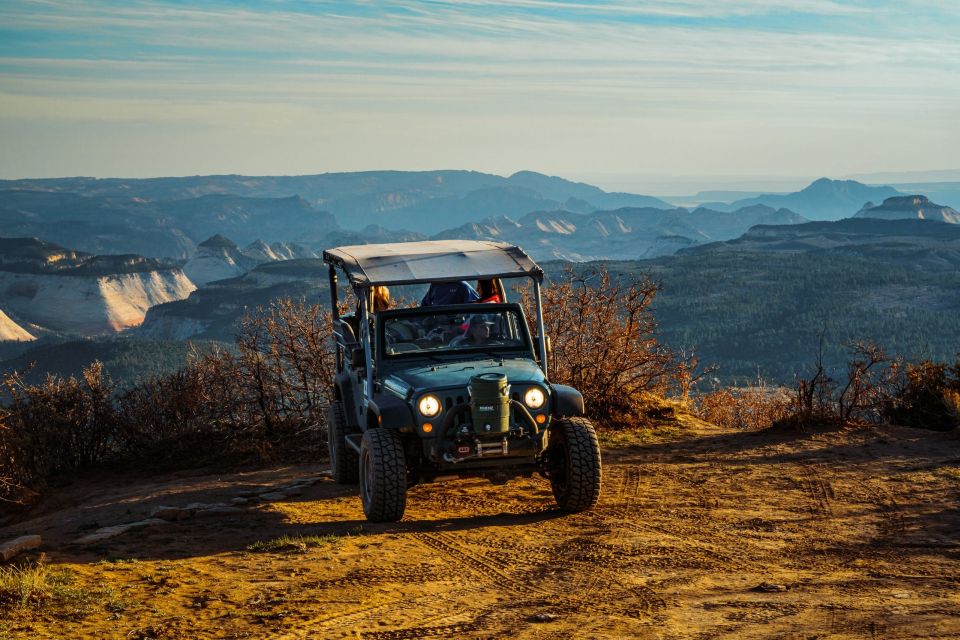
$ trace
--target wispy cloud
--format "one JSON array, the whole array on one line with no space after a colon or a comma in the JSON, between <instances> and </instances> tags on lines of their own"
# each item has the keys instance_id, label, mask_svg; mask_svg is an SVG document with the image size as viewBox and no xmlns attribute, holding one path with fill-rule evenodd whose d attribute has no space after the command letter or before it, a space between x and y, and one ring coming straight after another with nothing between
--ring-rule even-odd
<instances>
[{"instance_id":1,"label":"wispy cloud","mask_svg":"<svg viewBox=\"0 0 960 640\"><path fill-rule=\"evenodd\" d=\"M652 130L673 132L683 142L690 130L707 131L707 141L684 141L704 166L729 162L711 127L720 128L756 147L793 144L818 132L862 131L863 144L844 151L851 172L886 168L855 165L862 149L879 149L880 131L903 138L909 130L928 158L936 158L945 141L958 143L956 129L936 134L937 128L960 116L960 42L954 37L960 18L940 3L798 0L595 2L468 0L444 2L146 2L6 2L0 10L0 134L52 126L87 136L93 123L122 123L159 128L191 145L200 126L242 136L251 129L287 141L311 125L331 147L361 144L368 136L349 127L375 127L384 145L404 145L412 128L450 144L396 152L396 156L440 166L462 157L457 128L503 126L501 157L514 155L535 168L558 157L549 139L576 127L617 147L624 140L648 141ZM813 154L792 154L783 149L784 157L797 168L815 164ZM510 143L523 138L517 127L545 136L538 145ZM202 149L188 157L214 166L214 152ZM1 159L0 172L25 163ZM564 127L551 136L544 123ZM688 171L687 163L676 160L676 171ZM72 153L45 147L36 153ZM268 163L282 152L260 156ZM39 157L32 166L49 166Z\"/></svg>"}]
</instances>

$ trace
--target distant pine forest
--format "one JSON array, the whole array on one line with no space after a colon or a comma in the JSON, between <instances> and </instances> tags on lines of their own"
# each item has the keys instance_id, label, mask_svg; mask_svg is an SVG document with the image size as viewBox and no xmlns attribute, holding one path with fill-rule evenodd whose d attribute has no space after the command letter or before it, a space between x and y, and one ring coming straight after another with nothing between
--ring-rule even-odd
<instances>
[{"instance_id":1,"label":"distant pine forest","mask_svg":"<svg viewBox=\"0 0 960 640\"><path fill-rule=\"evenodd\" d=\"M663 286L655 304L663 341L673 347L695 352L701 363L719 365L715 376L725 384L751 384L759 377L769 383L792 385L797 374L808 374L817 358L823 334L823 363L840 374L849 358L849 344L860 339L881 345L889 355L954 362L960 351L960 273L955 269L930 270L835 254L797 253L728 253L673 256L649 261L608 263L612 271L648 273Z\"/></svg>"}]
</instances>

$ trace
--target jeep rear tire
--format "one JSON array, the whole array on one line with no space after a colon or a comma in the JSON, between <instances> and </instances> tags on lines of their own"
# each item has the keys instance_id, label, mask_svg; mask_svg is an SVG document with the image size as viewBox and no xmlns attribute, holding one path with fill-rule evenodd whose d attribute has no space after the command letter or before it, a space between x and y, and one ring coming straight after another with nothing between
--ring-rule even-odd
<instances>
[{"instance_id":1,"label":"jeep rear tire","mask_svg":"<svg viewBox=\"0 0 960 640\"><path fill-rule=\"evenodd\" d=\"M356 484L359 477L359 457L355 450L347 444L345 437L346 433L346 423L342 401L332 402L328 411L328 447L332 477L337 484Z\"/></svg>"},{"instance_id":2,"label":"jeep rear tire","mask_svg":"<svg viewBox=\"0 0 960 640\"><path fill-rule=\"evenodd\" d=\"M361 442L360 463L360 492L363 509L367 519L372 522L393 522L401 519L405 509L407 478L403 443L397 431L381 428L373 428L364 432Z\"/></svg>"},{"instance_id":3,"label":"jeep rear tire","mask_svg":"<svg viewBox=\"0 0 960 640\"><path fill-rule=\"evenodd\" d=\"M587 510L596 504L600 496L602 477L600 449L596 434L591 422L585 418L564 418L556 421L551 425L548 452L550 467L549 475L553 492L558 505L563 511L576 512Z\"/></svg>"}]
</instances>

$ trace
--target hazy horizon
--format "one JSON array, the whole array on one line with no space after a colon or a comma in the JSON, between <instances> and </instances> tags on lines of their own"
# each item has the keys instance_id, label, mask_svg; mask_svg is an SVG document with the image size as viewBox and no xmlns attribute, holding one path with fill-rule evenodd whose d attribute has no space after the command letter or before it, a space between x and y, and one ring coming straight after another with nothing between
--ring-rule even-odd
<instances>
[{"instance_id":1,"label":"hazy horizon","mask_svg":"<svg viewBox=\"0 0 960 640\"><path fill-rule=\"evenodd\" d=\"M718 185L783 184L786 190L817 177L950 168L960 135L960 43L956 38L960 14L937 2L731 1L657 0L639 5L617 0L589 4L549 0L382 3L308 2L92 2L7 2L0 7L4 36L0 41L0 175L7 177L200 175L207 174L285 175L377 169L422 170L459 167L504 175L523 169L597 183L604 188L665 193L707 175Z\"/></svg>"},{"instance_id":2,"label":"hazy horizon","mask_svg":"<svg viewBox=\"0 0 960 640\"><path fill-rule=\"evenodd\" d=\"M870 185L951 182L960 182L960 169L954 170L911 171L870 174L855 174L843 176L730 176L726 175L698 176L651 176L611 173L584 174L575 176L565 175L556 176L570 181L587 183L610 192L622 192L643 194L661 197L691 197L701 192L760 193L787 193L801 190L815 180L824 177L837 180L855 180ZM124 175L80 175L0 177L0 180L34 180L80 178L109 179L153 179L197 177L204 175L231 175L227 172L217 172L209 174L136 176ZM447 167L422 170L427 171L478 171L470 168ZM317 174L239 174L263 176L296 176ZM403 170L383 168L364 170L369 172ZM532 168L525 168L518 171L537 171ZM332 171L323 173L354 173L348 172ZM512 175L485 172L506 177Z\"/></svg>"}]
</instances>

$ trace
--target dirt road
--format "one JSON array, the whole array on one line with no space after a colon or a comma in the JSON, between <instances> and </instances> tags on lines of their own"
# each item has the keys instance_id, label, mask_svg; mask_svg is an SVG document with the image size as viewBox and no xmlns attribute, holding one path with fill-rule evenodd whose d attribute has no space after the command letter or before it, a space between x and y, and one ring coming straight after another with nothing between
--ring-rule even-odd
<instances>
[{"instance_id":1,"label":"dirt road","mask_svg":"<svg viewBox=\"0 0 960 640\"><path fill-rule=\"evenodd\" d=\"M381 639L487 637L536 638L960 638L960 436L894 428L818 433L739 433L693 423L669 436L606 449L602 504L592 512L568 516L555 511L547 482L536 477L498 486L472 479L412 488L405 520L395 525L366 524L355 492L324 479L296 496L244 508L238 513L194 518L133 531L89 547L71 543L94 528L144 517L155 505L231 499L241 491L264 490L321 468L291 468L219 477L180 477L117 488L110 479L67 488L36 519L3 530L0 539L27 532L44 535L47 565L95 596L75 609L18 610L0 624L0 637L233 638L352 638ZM253 543L300 535L300 544L266 544L267 550L250 550Z\"/></svg>"}]
</instances>

